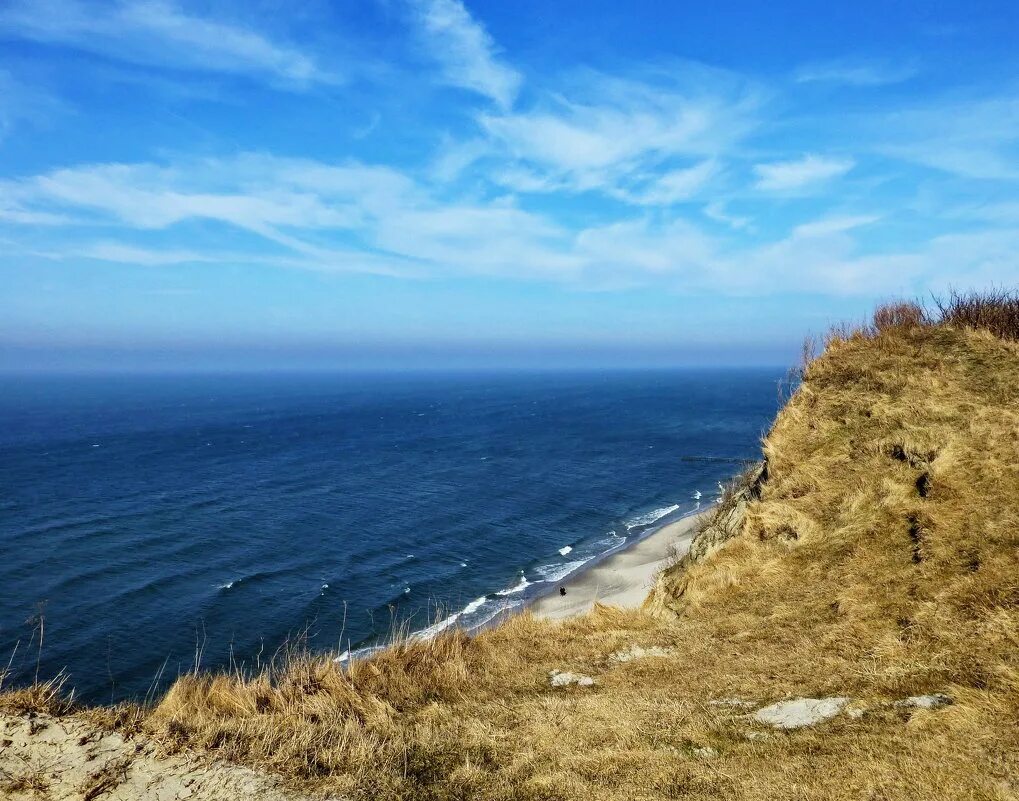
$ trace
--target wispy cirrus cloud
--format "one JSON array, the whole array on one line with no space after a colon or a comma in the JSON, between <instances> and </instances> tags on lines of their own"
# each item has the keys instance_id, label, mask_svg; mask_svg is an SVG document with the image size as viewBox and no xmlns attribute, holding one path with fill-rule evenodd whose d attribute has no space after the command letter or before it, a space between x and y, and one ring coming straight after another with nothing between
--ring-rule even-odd
<instances>
[{"instance_id":1,"label":"wispy cirrus cloud","mask_svg":"<svg viewBox=\"0 0 1019 801\"><path fill-rule=\"evenodd\" d=\"M65 46L106 58L153 67L262 76L289 87L299 87L318 82L334 82L338 77L321 69L314 59L297 48L277 41L251 28L232 21L188 13L170 0L104 0L96 3L79 0L11 0L0 7L0 38L12 38Z\"/></svg>"},{"instance_id":2,"label":"wispy cirrus cloud","mask_svg":"<svg viewBox=\"0 0 1019 801\"><path fill-rule=\"evenodd\" d=\"M0 208L17 209L20 215L3 221L9 230L30 230L37 217L64 228L59 237L49 229L34 253L56 260L83 259L161 268L184 263L276 266L280 268L369 273L399 277L492 276L533 279L601 291L648 285L677 290L739 295L813 291L843 296L901 292L938 285L963 274L999 280L1015 273L1009 249L1019 240L1019 229L1005 222L995 229L940 237L910 246L862 249L861 232L884 221L876 212L826 215L798 223L778 238L749 238L712 231L682 217L642 211L600 223L569 227L548 214L522 208L511 198L448 197L450 191L391 168L352 162L338 164L252 153L227 159L181 160L168 164L87 165L0 183ZM202 235L182 239L174 234L193 220L203 220Z\"/></svg>"},{"instance_id":3,"label":"wispy cirrus cloud","mask_svg":"<svg viewBox=\"0 0 1019 801\"><path fill-rule=\"evenodd\" d=\"M523 80L519 72L502 61L496 43L481 23L474 19L461 0L409 0L410 13L417 26L418 38L430 56L440 67L443 82L478 93L491 99L501 108L506 109L513 105Z\"/></svg>"},{"instance_id":4,"label":"wispy cirrus cloud","mask_svg":"<svg viewBox=\"0 0 1019 801\"><path fill-rule=\"evenodd\" d=\"M43 125L54 116L65 110L65 104L42 87L29 85L15 77L10 71L0 69L0 142L20 124Z\"/></svg>"},{"instance_id":5,"label":"wispy cirrus cloud","mask_svg":"<svg viewBox=\"0 0 1019 801\"><path fill-rule=\"evenodd\" d=\"M546 92L533 107L513 113L479 115L479 121L499 161L493 172L495 180L512 190L531 193L594 191L636 205L667 205L692 198L721 170L719 158L740 142L756 126L761 97L754 87L730 74L693 65L679 64L648 74L625 78L586 71L566 92Z\"/></svg>"},{"instance_id":6,"label":"wispy cirrus cloud","mask_svg":"<svg viewBox=\"0 0 1019 801\"><path fill-rule=\"evenodd\" d=\"M969 179L1019 181L1019 95L1004 93L997 96L967 100L950 99L884 114L869 120L865 131L877 152Z\"/></svg>"},{"instance_id":7,"label":"wispy cirrus cloud","mask_svg":"<svg viewBox=\"0 0 1019 801\"><path fill-rule=\"evenodd\" d=\"M830 84L857 87L879 87L904 82L916 76L920 71L915 63L902 63L894 64L887 61L873 60L856 60L844 59L819 62L802 65L794 74L794 79L799 83L813 83Z\"/></svg>"},{"instance_id":8,"label":"wispy cirrus cloud","mask_svg":"<svg viewBox=\"0 0 1019 801\"><path fill-rule=\"evenodd\" d=\"M798 159L758 164L753 167L757 180L755 186L758 190L773 192L783 192L803 190L845 175L856 165L854 159L843 157L828 157L815 154L808 154Z\"/></svg>"}]
</instances>

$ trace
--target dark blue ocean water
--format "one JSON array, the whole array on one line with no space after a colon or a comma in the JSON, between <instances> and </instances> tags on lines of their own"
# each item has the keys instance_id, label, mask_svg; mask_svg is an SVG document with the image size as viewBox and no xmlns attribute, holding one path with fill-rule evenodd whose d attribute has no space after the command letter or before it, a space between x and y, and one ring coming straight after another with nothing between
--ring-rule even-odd
<instances>
[{"instance_id":1,"label":"dark blue ocean water","mask_svg":"<svg viewBox=\"0 0 1019 801\"><path fill-rule=\"evenodd\" d=\"M162 682L191 666L199 642L207 668L262 659L304 630L312 648L342 651L386 636L396 618L422 630L459 610L458 623L472 625L557 584L567 572L693 508L697 489L709 503L723 480L759 453L759 438L777 410L776 370L690 370L686 371L519 374L322 375L3 378L0 399L0 667L13 655L14 679L29 680L36 670L39 610L46 622L39 674L47 678L65 667L79 694L94 701L144 696L162 669Z\"/></svg>"}]
</instances>

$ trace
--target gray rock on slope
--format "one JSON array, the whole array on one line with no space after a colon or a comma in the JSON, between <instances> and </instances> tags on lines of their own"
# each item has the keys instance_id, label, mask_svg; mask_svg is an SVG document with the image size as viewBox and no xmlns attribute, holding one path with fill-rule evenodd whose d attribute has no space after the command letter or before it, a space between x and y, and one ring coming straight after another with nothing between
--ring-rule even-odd
<instances>
[{"instance_id":1,"label":"gray rock on slope","mask_svg":"<svg viewBox=\"0 0 1019 801\"><path fill-rule=\"evenodd\" d=\"M818 698L799 698L776 703L758 710L753 714L753 718L759 722L781 729L794 729L814 725L837 715L852 700L846 697Z\"/></svg>"},{"instance_id":2,"label":"gray rock on slope","mask_svg":"<svg viewBox=\"0 0 1019 801\"><path fill-rule=\"evenodd\" d=\"M924 695L912 696L896 702L895 706L901 708L914 708L931 710L938 709L951 705L954 701L951 697L943 693L933 693Z\"/></svg>"},{"instance_id":3,"label":"gray rock on slope","mask_svg":"<svg viewBox=\"0 0 1019 801\"><path fill-rule=\"evenodd\" d=\"M568 671L553 670L549 674L549 678L551 686L556 687L562 687L572 685L584 687L594 686L595 682L593 678L586 675L573 673Z\"/></svg>"}]
</instances>

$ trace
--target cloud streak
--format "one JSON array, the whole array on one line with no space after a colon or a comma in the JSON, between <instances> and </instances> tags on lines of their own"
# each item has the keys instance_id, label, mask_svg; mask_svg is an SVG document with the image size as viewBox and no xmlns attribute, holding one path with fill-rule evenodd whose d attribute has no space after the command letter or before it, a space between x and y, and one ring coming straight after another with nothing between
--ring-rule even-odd
<instances>
[{"instance_id":1,"label":"cloud streak","mask_svg":"<svg viewBox=\"0 0 1019 801\"><path fill-rule=\"evenodd\" d=\"M814 83L840 85L855 87L879 87L904 82L916 76L919 71L915 64L894 64L878 61L868 61L836 60L806 64L796 71L794 77L798 83Z\"/></svg>"},{"instance_id":2,"label":"cloud streak","mask_svg":"<svg viewBox=\"0 0 1019 801\"><path fill-rule=\"evenodd\" d=\"M500 60L496 43L482 25L472 17L461 0L410 0L411 15L418 28L419 38L432 59L439 65L443 82L489 97L501 109L508 109L513 105L523 80L520 73Z\"/></svg>"},{"instance_id":3,"label":"cloud streak","mask_svg":"<svg viewBox=\"0 0 1019 801\"><path fill-rule=\"evenodd\" d=\"M31 229L35 222L65 227L62 248L48 244L47 256L164 268L181 263L252 265L410 277L481 276L536 280L602 291L652 285L676 291L734 295L816 292L839 296L914 291L965 274L999 280L1014 273L1009 248L1019 242L1019 229L1007 222L992 230L942 236L910 247L862 248L861 234L885 221L879 214L833 214L797 223L784 236L760 239L714 232L688 219L643 212L589 225L567 226L550 216L521 208L512 198L449 197L449 190L388 167L351 162L335 163L250 154L228 159L184 160L165 165L144 163L88 165L0 183L0 208L17 211L3 222L15 230ZM182 248L173 234L197 219L217 225ZM738 229L743 221L710 204L706 212ZM109 237L111 228L131 233L131 237ZM240 240L229 232L239 230L250 236Z\"/></svg>"},{"instance_id":4,"label":"cloud streak","mask_svg":"<svg viewBox=\"0 0 1019 801\"><path fill-rule=\"evenodd\" d=\"M854 159L821 156L814 154L807 154L801 158L793 160L758 164L754 166L754 172L757 177L756 189L767 192L786 192L806 189L842 176L849 172L855 165Z\"/></svg>"},{"instance_id":5,"label":"cloud streak","mask_svg":"<svg viewBox=\"0 0 1019 801\"><path fill-rule=\"evenodd\" d=\"M139 0L135 2L106 2L86 3L79 0L12 0L0 8L0 36L69 47L105 58L154 67L202 72L214 72L264 76L292 89L320 82L334 82L337 76L326 74L312 58L296 48L277 42L247 27L231 22L187 13L169 0Z\"/></svg>"},{"instance_id":6,"label":"cloud streak","mask_svg":"<svg viewBox=\"0 0 1019 801\"><path fill-rule=\"evenodd\" d=\"M493 173L496 181L513 190L526 193L597 192L634 205L668 205L693 198L720 172L718 159L745 138L755 128L760 99L754 89L726 73L680 64L653 76L623 78L586 72L568 92L546 92L533 107L513 113L479 115L479 121L499 162Z\"/></svg>"}]
</instances>

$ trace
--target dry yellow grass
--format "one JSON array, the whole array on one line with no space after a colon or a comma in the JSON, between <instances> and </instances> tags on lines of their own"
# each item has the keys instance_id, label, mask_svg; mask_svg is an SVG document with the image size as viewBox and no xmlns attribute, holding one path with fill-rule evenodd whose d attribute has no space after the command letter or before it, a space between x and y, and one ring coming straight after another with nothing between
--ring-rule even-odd
<instances>
[{"instance_id":1,"label":"dry yellow grass","mask_svg":"<svg viewBox=\"0 0 1019 801\"><path fill-rule=\"evenodd\" d=\"M405 643L343 671L326 659L300 656L258 676L184 676L139 724L168 750L194 750L281 774L297 788L367 799L1015 799L1019 783L1019 344L979 331L938 327L893 314L866 332L833 337L822 355L806 366L801 384L765 439L766 476L755 484L730 539L698 560L683 560L662 577L653 605L633 613L599 607L589 616L557 624L520 616L472 638L453 631L429 643ZM788 697L846 695L867 711L858 719L844 714L811 728L779 733L753 722L743 709L710 702L733 697L764 704ZM948 693L955 703L941 710L907 710L889 702L926 691ZM671 654L619 663L608 656L633 644L671 647ZM593 687L550 688L547 674L557 668L594 676Z\"/></svg>"}]
</instances>

